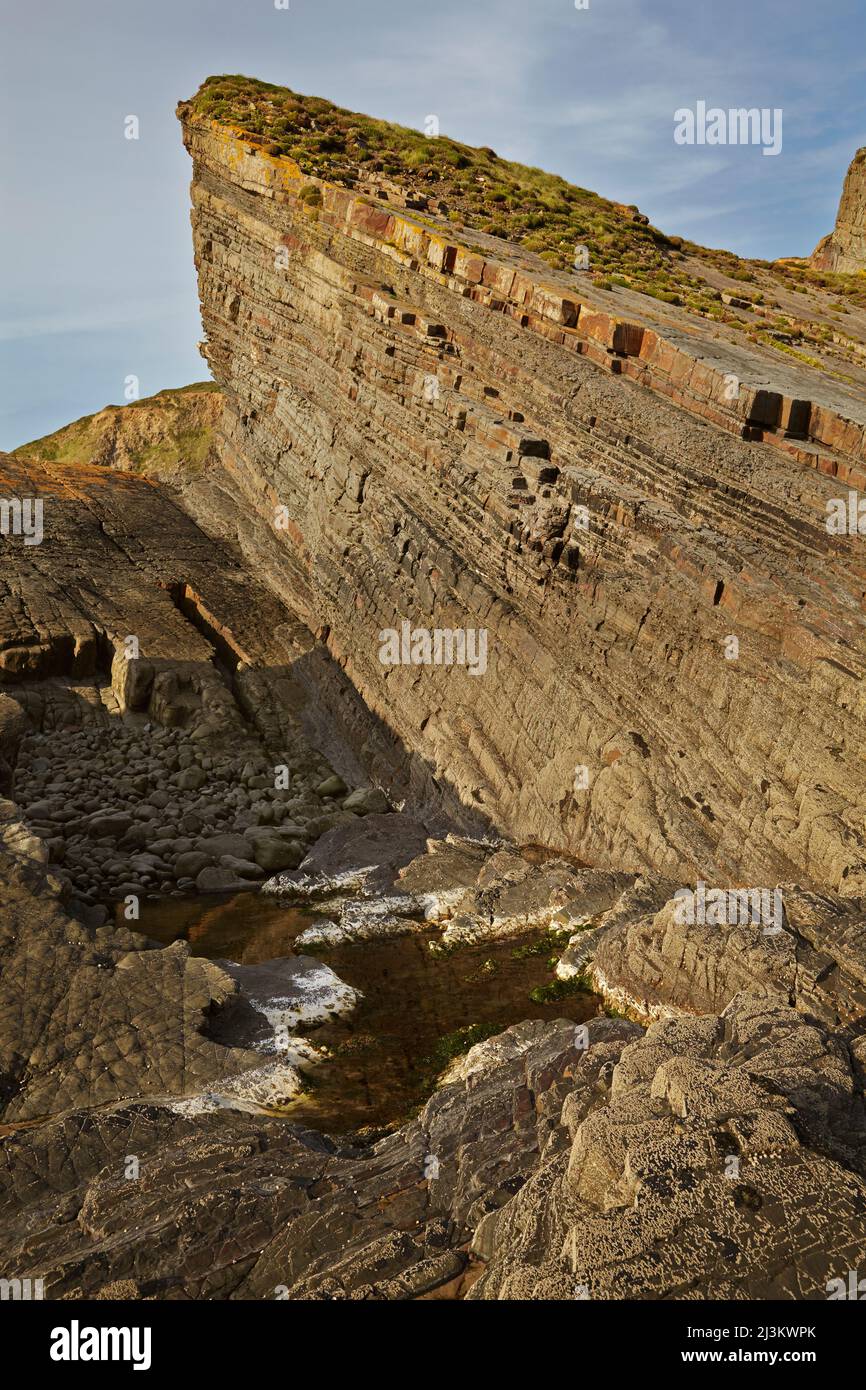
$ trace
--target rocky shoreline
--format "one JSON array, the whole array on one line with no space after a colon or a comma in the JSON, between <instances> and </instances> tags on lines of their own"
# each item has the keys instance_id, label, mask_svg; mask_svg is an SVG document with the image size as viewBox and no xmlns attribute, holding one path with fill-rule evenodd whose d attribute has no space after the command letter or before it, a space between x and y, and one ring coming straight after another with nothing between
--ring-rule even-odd
<instances>
[{"instance_id":1,"label":"rocky shoreline","mask_svg":"<svg viewBox=\"0 0 866 1390\"><path fill-rule=\"evenodd\" d=\"M866 1243L866 1029L866 904L785 888L782 933L769 937L758 923L726 930L675 924L670 881L578 868L555 856L539 863L509 844L427 836L408 816L375 813L325 831L298 869L280 873L268 886L287 900L318 902L326 919L361 940L438 923L444 949L546 923L560 943L560 978L577 970L631 1018L517 1024L453 1062L418 1117L372 1146L326 1138L266 1112L290 1101L316 1062L315 1022L356 1002L325 963L300 955L251 968L201 960L180 943L161 949L125 928L76 926L48 891L42 865L1 852L12 877L4 893L0 1026L5 1130L0 1188L5 1263L44 1280L48 1297L219 1298L476 1298L816 1298ZM188 1233L182 1245L165 1243L166 1222ZM146 1177L123 1177L130 1154ZM70 1034L67 1021L74 1006L81 1026Z\"/></svg>"},{"instance_id":2,"label":"rocky shoreline","mask_svg":"<svg viewBox=\"0 0 866 1390\"><path fill-rule=\"evenodd\" d=\"M863 567L856 538L824 526L837 492L866 486L866 422L853 348L866 331L856 287L849 286L851 336L809 363L773 355L749 319L730 323L747 264L705 253L703 311L584 276L496 233L467 227L376 170L359 144L364 184L320 149L310 181L283 145L220 120L251 87L270 122L314 128L290 92L229 77L179 111L193 166L193 232L206 342L216 386L93 417L0 461L0 492L44 507L42 537L3 536L0 627L0 1268L61 1300L820 1299L866 1257L866 859L862 785ZM340 950L382 951L414 936L435 970L506 943L518 973L530 948L548 971L539 1006L563 1011L478 1031L467 1018L416 1096L382 1127L309 1127L292 1108L326 1068L326 1029L363 1011L363 991L331 965ZM233 895L297 916L258 958L204 952L195 931ZM760 281L793 315L801 301L821 334L836 291L771 266ZM483 663L436 661L429 637L484 632ZM147 936L148 914L188 905L200 915L188 940ZM428 657L382 661L381 638L418 624ZM664 237L652 253L687 279L686 254ZM642 223L607 205L619 236ZM495 962L480 961L481 981L496 990ZM834 236L847 255L853 244L846 219Z\"/></svg>"}]
</instances>

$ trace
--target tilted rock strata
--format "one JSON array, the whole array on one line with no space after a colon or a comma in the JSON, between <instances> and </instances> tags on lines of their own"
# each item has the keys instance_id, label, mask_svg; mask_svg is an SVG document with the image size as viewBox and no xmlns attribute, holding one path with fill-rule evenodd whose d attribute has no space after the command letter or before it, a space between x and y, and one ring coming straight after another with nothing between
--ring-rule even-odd
<instances>
[{"instance_id":1,"label":"tilted rock strata","mask_svg":"<svg viewBox=\"0 0 866 1390\"><path fill-rule=\"evenodd\" d=\"M209 357L225 397L218 456L173 474L188 515L149 482L61 461L4 460L0 491L50 500L51 537L31 550L6 536L0 644L0 778L25 793L30 823L4 802L0 1096L7 1126L0 1163L4 1268L46 1279L48 1296L263 1298L560 1297L822 1297L866 1250L862 788L858 780L864 567L856 538L827 536L825 500L865 482L863 405L850 390L688 327L686 316L581 289L489 238L465 248L445 223L408 217L326 185L305 201L291 162L251 153L239 133L187 119L195 166L194 221ZM312 758L300 725L313 702L336 738L345 729L368 768L421 805L572 850L610 869L586 870L560 856L533 865L509 843L424 838L371 787L354 793L321 762L323 816L297 842L328 836L275 886L316 893L344 873L371 893L339 928L372 931L376 893L410 924L436 919L454 943L545 922L573 932L559 977L593 976L613 1000L656 1023L520 1024L462 1057L415 1121L364 1151L237 1109L288 1096L309 1053L299 1042L280 1079L266 1060L275 1017L297 1017L306 980L320 983L323 1009L353 1002L333 974L309 959L237 968L67 914L42 832L57 827L69 757L51 782L31 733L119 724L123 755L145 718L178 728L148 733L150 762L215 777L210 750L248 739L251 759L278 745ZM784 928L682 926L671 909L677 882L696 878L784 885ZM410 623L490 629L486 672L381 665L379 632ZM263 825L246 800L242 840L217 836L219 867L240 874L277 809L269 797ZM85 807L95 843L127 835L130 807ZM140 663L123 652L130 631L143 637ZM251 793L264 773L236 773ZM201 737L205 755L174 747Z\"/></svg>"},{"instance_id":2,"label":"tilted rock strata","mask_svg":"<svg viewBox=\"0 0 866 1390\"><path fill-rule=\"evenodd\" d=\"M138 1296L216 1298L404 1298L418 1296L461 1275L468 1263L464 1248L482 1215L507 1201L531 1172L541 1152L554 1152L568 1141L558 1118L582 1056L573 1048L573 1025L520 1024L528 1040L513 1059L476 1078L440 1091L405 1129L362 1152L341 1146L283 1121L223 1114L188 1118L144 1105L102 1110L83 1126L77 1117L21 1131L3 1141L0 1174L2 1254L7 1268L44 1270L47 1297L88 1297L111 1281L132 1279ZM69 1218L61 1228L27 1220L44 1203L61 1201ZM140 1157L140 1179L125 1181L123 1163L127 1153ZM604 1021L588 1025L595 1036L622 1035L623 1026Z\"/></svg>"},{"instance_id":3,"label":"tilted rock strata","mask_svg":"<svg viewBox=\"0 0 866 1390\"><path fill-rule=\"evenodd\" d=\"M0 813L0 839L9 821L42 839L57 875L88 911L105 899L135 893L242 888L272 872L296 866L321 832L387 801L377 788L349 788L311 742L308 710L316 705L303 674L315 642L298 617L257 580L229 542L216 540L194 523L163 484L94 465L0 456L0 495L29 499L43 508L39 544L14 534L0 538L0 794L16 804ZM328 735L348 771L360 772L337 728Z\"/></svg>"},{"instance_id":4,"label":"tilted rock strata","mask_svg":"<svg viewBox=\"0 0 866 1390\"><path fill-rule=\"evenodd\" d=\"M149 480L95 466L0 455L0 496L31 500L42 507L42 537L36 545L15 534L2 537L3 570L0 582L0 686L8 696L31 683L59 677L85 687L108 670L120 712L140 710L166 726L196 723L210 736L238 732L241 722L233 695L214 668L215 655L232 669L252 665L281 668L303 654L298 620L250 576L230 545L220 544L189 519L166 490Z\"/></svg>"},{"instance_id":5,"label":"tilted rock strata","mask_svg":"<svg viewBox=\"0 0 866 1390\"><path fill-rule=\"evenodd\" d=\"M800 355L831 376L865 383L866 313L866 286L844 280L830 283L796 258L773 262L744 259L729 251L710 249L661 232L636 206L614 203L559 176L500 157L488 146L473 148L443 133L414 130L337 107L327 100L237 74L210 77L181 109L185 119L202 124L212 121L243 139L244 152L278 162L277 168L308 179L299 192L312 211L323 204L322 182L351 191L373 208L405 209L422 215L432 213L472 253L474 234L495 232L500 248L507 243L538 254L546 268L579 269L578 281L616 291L617 313L639 294L644 312L675 304L672 320L695 327L695 320L711 319L714 334L730 342L748 339ZM840 296L847 311L844 330L839 327Z\"/></svg>"},{"instance_id":6,"label":"tilted rock strata","mask_svg":"<svg viewBox=\"0 0 866 1390\"><path fill-rule=\"evenodd\" d=\"M137 932L108 926L92 929L68 916L38 865L12 858L0 845L0 1114L4 1123L19 1122L130 1097L187 1095L261 1065L263 1059L253 1050L220 1045L207 1035L208 1017L225 1008L238 990L234 980L216 964L190 956L188 944L179 942L163 950Z\"/></svg>"},{"instance_id":7,"label":"tilted rock strata","mask_svg":"<svg viewBox=\"0 0 866 1390\"><path fill-rule=\"evenodd\" d=\"M861 538L827 535L824 503L865 479L863 402L799 367L784 368L671 322L618 321L595 292L567 288L490 237L475 253L460 247L448 225L370 204L323 184L321 209L301 201L292 162L250 153L240 134L187 119L184 136L194 159L193 224L209 364L225 395L217 517L329 648L375 718L361 718L332 680L321 680L322 698L351 733L376 778L428 802L450 796L453 813L481 812L500 830L572 849L594 864L716 881L800 880L855 893L864 883L862 786L856 772L864 711L861 693L864 573ZM491 646L484 676L456 667L381 664L379 634L406 619L414 626L487 628ZM740 432L771 434L780 448L761 447L696 424L694 411ZM723 399L727 370L744 383L739 400ZM199 484L183 500L201 517L207 498ZM575 768L587 768L589 789L575 789ZM279 506L290 514L286 530L273 527ZM738 659L725 659L731 635L739 641Z\"/></svg>"},{"instance_id":8,"label":"tilted rock strata","mask_svg":"<svg viewBox=\"0 0 866 1390\"><path fill-rule=\"evenodd\" d=\"M657 890L651 903L635 904L626 916L614 909L603 917L583 962L584 969L611 1001L649 1017L679 1012L698 1014L721 1013L739 992L748 992L752 997L780 1000L834 1027L856 1024L866 1016L866 905L864 901L812 894L791 886L783 888L784 924L777 930L774 924L741 919L730 925L684 922L680 904Z\"/></svg>"}]
</instances>

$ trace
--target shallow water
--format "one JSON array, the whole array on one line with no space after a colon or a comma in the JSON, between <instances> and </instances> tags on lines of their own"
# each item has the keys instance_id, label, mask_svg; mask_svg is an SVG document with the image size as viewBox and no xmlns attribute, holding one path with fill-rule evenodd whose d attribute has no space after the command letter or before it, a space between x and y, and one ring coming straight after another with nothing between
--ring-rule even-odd
<instances>
[{"instance_id":1,"label":"shallow water","mask_svg":"<svg viewBox=\"0 0 866 1390\"><path fill-rule=\"evenodd\" d=\"M329 1133L381 1132L398 1124L422 1104L434 1088L436 1076L454 1053L467 1050L468 1044L526 1018L585 1020L599 1012L600 1002L594 994L576 993L547 1004L530 1001L529 992L554 980L549 958L560 953L547 931L535 931L503 941L488 942L436 956L429 946L442 938L439 928L426 928L408 936L303 951L328 963L344 981L360 990L364 997L354 1015L310 1030L307 1035L315 1047L329 1049L329 1059L317 1068L309 1090L284 1110L287 1115ZM164 943L186 938L195 954L250 964L293 953L293 941L306 927L327 914L284 904L275 896L243 893L230 898L152 900L143 904L138 929Z\"/></svg>"}]
</instances>

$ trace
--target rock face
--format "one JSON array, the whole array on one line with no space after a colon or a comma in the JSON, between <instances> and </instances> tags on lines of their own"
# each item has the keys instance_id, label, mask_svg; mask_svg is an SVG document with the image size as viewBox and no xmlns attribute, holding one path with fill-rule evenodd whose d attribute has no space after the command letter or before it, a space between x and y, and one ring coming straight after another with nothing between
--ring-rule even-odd
<instances>
[{"instance_id":1,"label":"rock face","mask_svg":"<svg viewBox=\"0 0 866 1390\"><path fill-rule=\"evenodd\" d=\"M0 1171L0 1249L7 1268L44 1278L47 1297L88 1298L127 1285L126 1297L376 1299L463 1296L474 1298L826 1298L829 1282L856 1268L866 1241L866 1132L858 1068L844 1038L778 1005L740 995L721 1017L656 1022L644 1036L634 1023L602 1019L585 1025L525 1023L470 1051L413 1123L366 1150L354 1150L277 1120L225 1112L184 1114L146 1103L121 1105L18 1130L4 1141ZM62 1210L63 1222L44 1223L45 1205ZM139 1160L137 1180L129 1181L129 1155Z\"/></svg>"},{"instance_id":2,"label":"rock face","mask_svg":"<svg viewBox=\"0 0 866 1390\"><path fill-rule=\"evenodd\" d=\"M0 843L0 1109L4 1123L13 1124L67 1111L78 1111L116 1101L120 1097L183 1097L218 1088L264 1066L258 1049L216 1041L209 1030L241 998L234 978L218 964L190 956L186 942L161 949L137 932L106 925L93 929L68 916L39 866L11 857Z\"/></svg>"},{"instance_id":3,"label":"rock face","mask_svg":"<svg viewBox=\"0 0 866 1390\"><path fill-rule=\"evenodd\" d=\"M184 493L184 503L203 523L228 533L323 642L333 660L327 671L312 657L322 705L347 732L375 780L505 832L567 848L597 866L720 882L797 882L854 894L866 888L859 751L863 741L863 544L861 536L827 534L827 504L866 484L866 413L861 392L645 296L606 291L481 231L463 234L439 213L420 216L383 185L379 201L317 178L235 130L181 106L184 138L193 160L193 229L208 361L224 396L218 471ZM487 630L486 666L382 661L383 640L408 629Z\"/></svg>"},{"instance_id":4,"label":"rock face","mask_svg":"<svg viewBox=\"0 0 866 1390\"><path fill-rule=\"evenodd\" d=\"M866 269L866 146L857 151L847 172L833 232L822 239L812 255L811 262L817 269L853 274Z\"/></svg>"},{"instance_id":5,"label":"rock face","mask_svg":"<svg viewBox=\"0 0 866 1390\"><path fill-rule=\"evenodd\" d=\"M602 920L591 944L592 973L598 985L616 1000L648 1017L673 1012L720 1013L740 991L763 999L778 998L833 1026L851 1026L866 1013L866 905L864 901L817 895L792 887L782 890L784 926L740 919L724 925L682 922L677 901L664 901L671 887L662 885L642 904L635 893L627 894Z\"/></svg>"},{"instance_id":6,"label":"rock face","mask_svg":"<svg viewBox=\"0 0 866 1390\"><path fill-rule=\"evenodd\" d=\"M132 1296L215 1298L411 1298L461 1279L469 1265L467 1242L481 1217L509 1200L534 1168L540 1153L565 1152L569 1136L558 1119L581 1055L574 1047L574 1026L521 1024L513 1058L439 1092L410 1126L363 1152L337 1144L281 1120L232 1114L182 1116L146 1103L95 1113L84 1127L72 1118L17 1132L3 1143L0 1171L0 1249L7 1268L22 1271L36 1264L44 1272L46 1297L88 1297L111 1282L133 1280ZM594 1038L632 1037L634 1027L605 1021L590 1024ZM44 1202L62 1203L68 1219L51 1230L36 1216ZM124 1178L126 1155L138 1156L141 1176L134 1182Z\"/></svg>"},{"instance_id":7,"label":"rock face","mask_svg":"<svg viewBox=\"0 0 866 1390\"><path fill-rule=\"evenodd\" d=\"M65 914L41 865L0 851L0 1098L6 1130L0 1150L0 1260L18 1276L42 1278L48 1297L401 1299L422 1297L521 1298L820 1298L856 1264L866 1241L866 1109L863 1098L866 931L859 901L784 890L784 923L777 934L671 924L670 882L529 860L507 846L454 839L421 843L420 826L376 813L322 837L303 872L282 876L301 894L334 893L333 867L373 885L371 902L404 914L401 930L413 930L425 903L436 917L451 911L449 930L505 934L529 920L575 930L568 952L587 942L583 967L619 1005L657 1021L524 1022L474 1047L450 1066L424 1109L397 1132L366 1147L323 1137L265 1112L290 1100L315 1058L315 1039L277 1036L355 1004L355 994L321 961L301 956L248 965L194 959L185 943L162 949L126 929L89 928ZM373 924L348 917L343 929L363 942Z\"/></svg>"},{"instance_id":8,"label":"rock face","mask_svg":"<svg viewBox=\"0 0 866 1390\"><path fill-rule=\"evenodd\" d=\"M0 840L14 827L39 839L59 879L85 909L106 897L248 886L267 872L295 867L322 831L388 803L380 789L346 785L309 740L318 719L305 714L313 702L304 673L314 641L300 620L244 565L232 543L209 536L179 506L168 486L100 464L0 456L0 495L40 506L42 535L35 545L17 533L0 537L0 793L16 804L0 804ZM344 772L356 767L345 742L331 729L330 744L342 748ZM217 393L200 393L209 404Z\"/></svg>"}]
</instances>

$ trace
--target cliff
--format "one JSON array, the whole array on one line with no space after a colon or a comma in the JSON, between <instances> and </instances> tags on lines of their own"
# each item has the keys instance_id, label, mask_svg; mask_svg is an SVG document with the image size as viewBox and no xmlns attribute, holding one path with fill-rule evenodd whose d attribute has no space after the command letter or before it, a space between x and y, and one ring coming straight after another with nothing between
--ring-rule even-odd
<instances>
[{"instance_id":1,"label":"cliff","mask_svg":"<svg viewBox=\"0 0 866 1390\"><path fill-rule=\"evenodd\" d=\"M213 431L222 408L222 402L213 382L205 382L178 389L168 389L123 407L109 406L13 451L12 456L61 463L85 462L90 466L111 468L170 481L181 471L185 479L214 463Z\"/></svg>"},{"instance_id":2,"label":"cliff","mask_svg":"<svg viewBox=\"0 0 866 1390\"><path fill-rule=\"evenodd\" d=\"M823 239L812 254L811 263L815 268L852 274L866 270L866 146L857 151L847 173L833 232Z\"/></svg>"},{"instance_id":3,"label":"cliff","mask_svg":"<svg viewBox=\"0 0 866 1390\"><path fill-rule=\"evenodd\" d=\"M181 113L194 164L193 225L209 359L217 382L103 411L0 460L0 1114L2 1267L64 1299L819 1298L845 1287L866 1240L862 699L864 575L856 491L864 486L863 321L854 277L748 262L663 237L638 212L440 137L435 141L243 78L213 80ZM525 961L542 953L555 974L514 1006L540 1012L488 1038L472 1016L422 1063L426 1104L393 1132L348 1131L346 1112L310 1129L302 1095L341 1066L344 1085L377 1028L375 1011L357 1014L344 1048L316 1031L360 998L317 954L343 939L414 1008L390 938L413 935L426 964L424 1012L472 966L458 949L513 939L507 967L526 990ZM472 631L473 665L402 663L402 624ZM568 847L615 872L498 839L431 836L431 819L450 810L458 820ZM143 898L195 913L187 937L160 948L133 912ZM391 811L380 789L345 784L358 760L426 817ZM777 882L784 888L695 892L683 914L683 882ZM491 958L479 970L479 989L498 1001L507 983ZM569 238L593 239L589 270L571 271ZM853 532L825 525L835 498ZM396 664L382 662L387 628L396 629ZM256 915L274 894L283 904L263 928ZM603 1004L630 1017L586 1017ZM295 908L316 919L298 936Z\"/></svg>"},{"instance_id":4,"label":"cliff","mask_svg":"<svg viewBox=\"0 0 866 1390\"><path fill-rule=\"evenodd\" d=\"M267 140L210 114L201 97L178 108L193 166L192 219L208 364L224 395L219 470L185 494L185 506L233 536L264 577L317 634L347 678L322 661L321 702L347 727L373 775L422 802L442 801L515 834L566 847L598 865L754 881L792 878L854 893L866 883L862 844L863 648L864 563L861 537L827 533L828 503L866 485L866 418L862 367L849 366L847 382L828 359L810 364L745 339L742 328L545 263L519 243L455 222L367 168L320 177ZM381 664L381 631L411 627L488 629L489 655L483 677L458 667ZM832 296L810 289L812 322L826 313ZM267 109L301 99L264 88ZM852 313L848 332L862 335L862 318Z\"/></svg>"}]
</instances>

